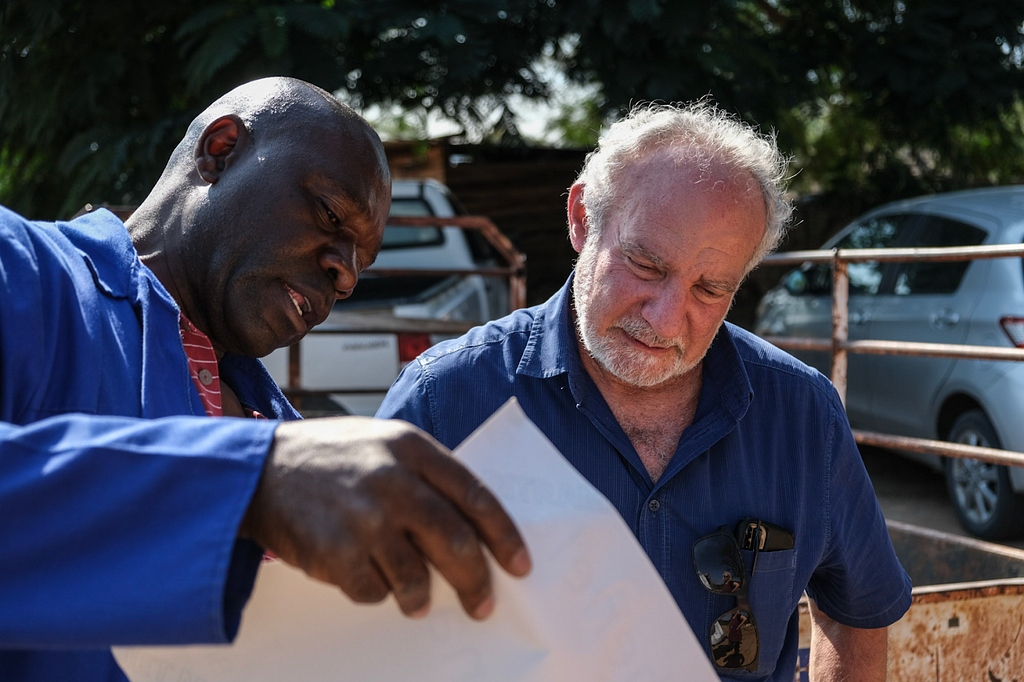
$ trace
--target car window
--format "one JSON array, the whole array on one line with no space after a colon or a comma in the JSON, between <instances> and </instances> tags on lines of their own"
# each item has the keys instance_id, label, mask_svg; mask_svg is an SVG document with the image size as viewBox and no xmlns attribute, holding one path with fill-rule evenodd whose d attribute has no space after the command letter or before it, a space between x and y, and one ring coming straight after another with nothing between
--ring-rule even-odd
<instances>
[{"instance_id":1,"label":"car window","mask_svg":"<svg viewBox=\"0 0 1024 682\"><path fill-rule=\"evenodd\" d=\"M950 294L957 290L971 262L963 261L960 262L936 262L900 263L892 293L899 295L924 294ZM957 221L940 217L932 216L924 219L908 246L915 247L944 247L981 245L988 234L980 228Z\"/></svg>"},{"instance_id":2,"label":"car window","mask_svg":"<svg viewBox=\"0 0 1024 682\"><path fill-rule=\"evenodd\" d=\"M444 240L442 230L436 227L399 227L389 225L385 227L381 250L443 244ZM392 200L390 216L409 216L416 217L433 215L426 201L420 198L400 199L396 198Z\"/></svg>"},{"instance_id":3,"label":"car window","mask_svg":"<svg viewBox=\"0 0 1024 682\"><path fill-rule=\"evenodd\" d=\"M902 214L870 218L862 221L833 246L842 249L890 248L895 247L911 216ZM881 286L883 278L883 264L873 261L848 264L849 287L851 294L871 295L877 294ZM820 263L809 267L805 271L808 281L808 293L817 294L826 294L831 292L832 282L832 265Z\"/></svg>"}]
</instances>

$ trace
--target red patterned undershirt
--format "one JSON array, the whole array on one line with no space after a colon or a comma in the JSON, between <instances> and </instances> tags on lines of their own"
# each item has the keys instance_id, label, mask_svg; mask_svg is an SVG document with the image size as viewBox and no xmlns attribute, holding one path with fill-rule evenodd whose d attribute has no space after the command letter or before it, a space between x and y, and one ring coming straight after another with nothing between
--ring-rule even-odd
<instances>
[{"instance_id":1,"label":"red patterned undershirt","mask_svg":"<svg viewBox=\"0 0 1024 682\"><path fill-rule=\"evenodd\" d=\"M179 314L179 325L188 363L190 375L197 390L205 410L208 416L223 416L223 410L217 358L209 338L195 327L183 314Z\"/></svg>"},{"instance_id":2,"label":"red patterned undershirt","mask_svg":"<svg viewBox=\"0 0 1024 682\"><path fill-rule=\"evenodd\" d=\"M179 326L192 380L199 394L201 401L208 416L223 416L223 406L219 376L219 367L216 355L209 338L195 327L183 314L179 313ZM242 406L243 411L246 417L261 419L267 418L258 411Z\"/></svg>"}]
</instances>

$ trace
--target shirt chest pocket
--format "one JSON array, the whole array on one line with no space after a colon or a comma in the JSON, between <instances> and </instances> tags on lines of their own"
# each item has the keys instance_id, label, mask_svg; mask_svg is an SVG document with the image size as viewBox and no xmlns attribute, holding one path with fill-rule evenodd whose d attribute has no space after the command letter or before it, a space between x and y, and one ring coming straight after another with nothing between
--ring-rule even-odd
<instances>
[{"instance_id":1,"label":"shirt chest pocket","mask_svg":"<svg viewBox=\"0 0 1024 682\"><path fill-rule=\"evenodd\" d=\"M760 643L759 670L751 675L759 677L771 673L780 654L787 635L791 618L796 609L800 594L794 591L794 585L797 562L797 551L793 549L757 553L755 566L753 551L741 550L749 581L748 601L757 626ZM730 675L743 676L731 670Z\"/></svg>"}]
</instances>

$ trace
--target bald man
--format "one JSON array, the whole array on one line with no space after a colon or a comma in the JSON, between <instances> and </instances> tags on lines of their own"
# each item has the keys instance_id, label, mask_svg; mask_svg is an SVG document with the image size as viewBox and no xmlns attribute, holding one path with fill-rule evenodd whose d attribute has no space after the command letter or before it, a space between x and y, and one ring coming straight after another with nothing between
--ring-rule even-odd
<instances>
[{"instance_id":1,"label":"bald man","mask_svg":"<svg viewBox=\"0 0 1024 682\"><path fill-rule=\"evenodd\" d=\"M299 80L276 78L250 82L219 99L192 123L151 193L125 225L103 209L66 223L33 222L0 208L0 278L8 293L0 299L0 659L2 680L124 680L107 647L117 644L227 642L233 638L265 548L360 602L379 601L392 592L404 614L421 617L429 610L429 562L454 586L470 616L485 618L494 607L483 545L515 576L530 570L529 556L511 520L490 493L429 436L406 424L358 418L300 421L257 358L296 341L326 317L336 299L347 297L379 250L390 201L390 178L380 140L366 122L327 93Z\"/></svg>"}]
</instances>

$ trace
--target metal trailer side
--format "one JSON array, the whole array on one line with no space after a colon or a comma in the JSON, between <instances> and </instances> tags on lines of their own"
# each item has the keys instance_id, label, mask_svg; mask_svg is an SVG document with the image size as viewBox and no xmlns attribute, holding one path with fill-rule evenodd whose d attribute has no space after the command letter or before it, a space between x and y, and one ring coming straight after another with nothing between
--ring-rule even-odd
<instances>
[{"instance_id":1,"label":"metal trailer side","mask_svg":"<svg viewBox=\"0 0 1024 682\"><path fill-rule=\"evenodd\" d=\"M889 531L898 556L914 583L912 605L904 617L889 628L889 660L887 681L892 682L1007 682L1024 680L1024 551L1004 546L893 521L888 521ZM806 597L800 602L800 665L796 680L808 680L806 668L810 642L810 622Z\"/></svg>"}]
</instances>

